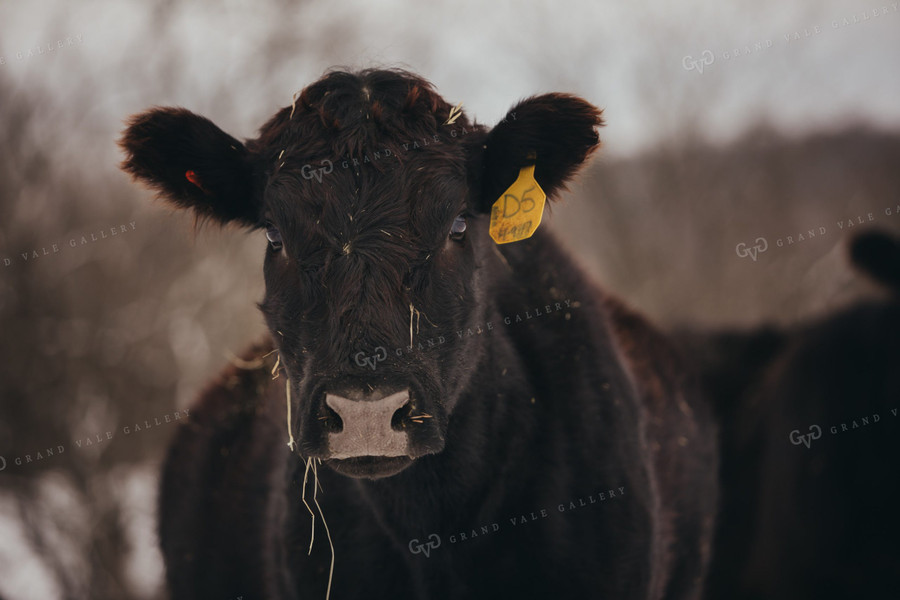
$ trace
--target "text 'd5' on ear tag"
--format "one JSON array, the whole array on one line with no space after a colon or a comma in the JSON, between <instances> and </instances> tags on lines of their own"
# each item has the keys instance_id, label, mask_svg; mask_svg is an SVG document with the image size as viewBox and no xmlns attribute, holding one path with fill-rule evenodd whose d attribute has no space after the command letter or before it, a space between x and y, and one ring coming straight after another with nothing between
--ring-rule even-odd
<instances>
[{"instance_id":1,"label":"text 'd5' on ear tag","mask_svg":"<svg viewBox=\"0 0 900 600\"><path fill-rule=\"evenodd\" d=\"M498 199L492 206L489 233L492 238L497 244L501 244L519 241L531 237L541 223L546 195L534 177L534 165L522 167L517 179Z\"/></svg>"}]
</instances>

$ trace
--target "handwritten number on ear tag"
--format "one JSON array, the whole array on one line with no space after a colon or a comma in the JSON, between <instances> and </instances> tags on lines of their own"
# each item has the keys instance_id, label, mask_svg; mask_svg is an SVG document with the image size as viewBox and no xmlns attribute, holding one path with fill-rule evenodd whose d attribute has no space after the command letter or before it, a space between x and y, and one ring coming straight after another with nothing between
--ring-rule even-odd
<instances>
[{"instance_id":1,"label":"handwritten number on ear tag","mask_svg":"<svg viewBox=\"0 0 900 600\"><path fill-rule=\"evenodd\" d=\"M517 179L498 199L492 206L489 233L493 240L498 244L514 242L531 237L541 223L546 195L534 177L535 164L521 168Z\"/></svg>"}]
</instances>

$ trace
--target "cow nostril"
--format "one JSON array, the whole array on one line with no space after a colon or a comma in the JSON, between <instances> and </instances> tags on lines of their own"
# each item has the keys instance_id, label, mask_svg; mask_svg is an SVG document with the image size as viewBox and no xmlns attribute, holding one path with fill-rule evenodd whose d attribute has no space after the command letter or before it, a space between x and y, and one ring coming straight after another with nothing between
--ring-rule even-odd
<instances>
[{"instance_id":1,"label":"cow nostril","mask_svg":"<svg viewBox=\"0 0 900 600\"><path fill-rule=\"evenodd\" d=\"M327 432L334 433L340 433L343 429L343 421L340 416L336 411L326 404L323 404L322 413L318 418Z\"/></svg>"},{"instance_id":2,"label":"cow nostril","mask_svg":"<svg viewBox=\"0 0 900 600\"><path fill-rule=\"evenodd\" d=\"M347 429L349 418L351 431L361 425L369 427L378 423L400 432L406 426L410 416L411 400L408 390L386 394L378 390L371 393L358 389L356 390L342 391L341 395L326 393L318 419L330 432L339 433Z\"/></svg>"},{"instance_id":3,"label":"cow nostril","mask_svg":"<svg viewBox=\"0 0 900 600\"><path fill-rule=\"evenodd\" d=\"M391 428L398 431L404 429L407 425L412 409L412 402L408 402L396 410L393 415L391 421Z\"/></svg>"}]
</instances>

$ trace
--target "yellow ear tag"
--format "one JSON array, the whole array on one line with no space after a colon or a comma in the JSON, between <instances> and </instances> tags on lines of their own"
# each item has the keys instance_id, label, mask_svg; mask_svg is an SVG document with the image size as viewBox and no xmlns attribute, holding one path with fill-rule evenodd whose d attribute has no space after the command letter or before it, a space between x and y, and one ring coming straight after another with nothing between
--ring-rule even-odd
<instances>
[{"instance_id":1,"label":"yellow ear tag","mask_svg":"<svg viewBox=\"0 0 900 600\"><path fill-rule=\"evenodd\" d=\"M501 244L519 241L531 237L541 223L546 195L534 177L534 165L522 167L517 179L500 197L492 206L489 233L492 238L497 244Z\"/></svg>"}]
</instances>

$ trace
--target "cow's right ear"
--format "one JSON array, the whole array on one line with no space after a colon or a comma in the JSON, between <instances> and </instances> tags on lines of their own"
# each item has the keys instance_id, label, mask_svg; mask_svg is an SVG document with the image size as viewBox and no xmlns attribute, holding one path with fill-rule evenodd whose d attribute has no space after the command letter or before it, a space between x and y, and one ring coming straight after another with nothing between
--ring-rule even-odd
<instances>
[{"instance_id":1,"label":"cow's right ear","mask_svg":"<svg viewBox=\"0 0 900 600\"><path fill-rule=\"evenodd\" d=\"M154 108L132 117L119 142L127 157L121 164L122 169L157 190L163 198L181 208L191 208L200 216L210 217L221 223L235 222L245 226L257 226L259 221L258 210L253 197L253 173L247 150L242 143L226 133L209 120L183 108Z\"/></svg>"}]
</instances>

